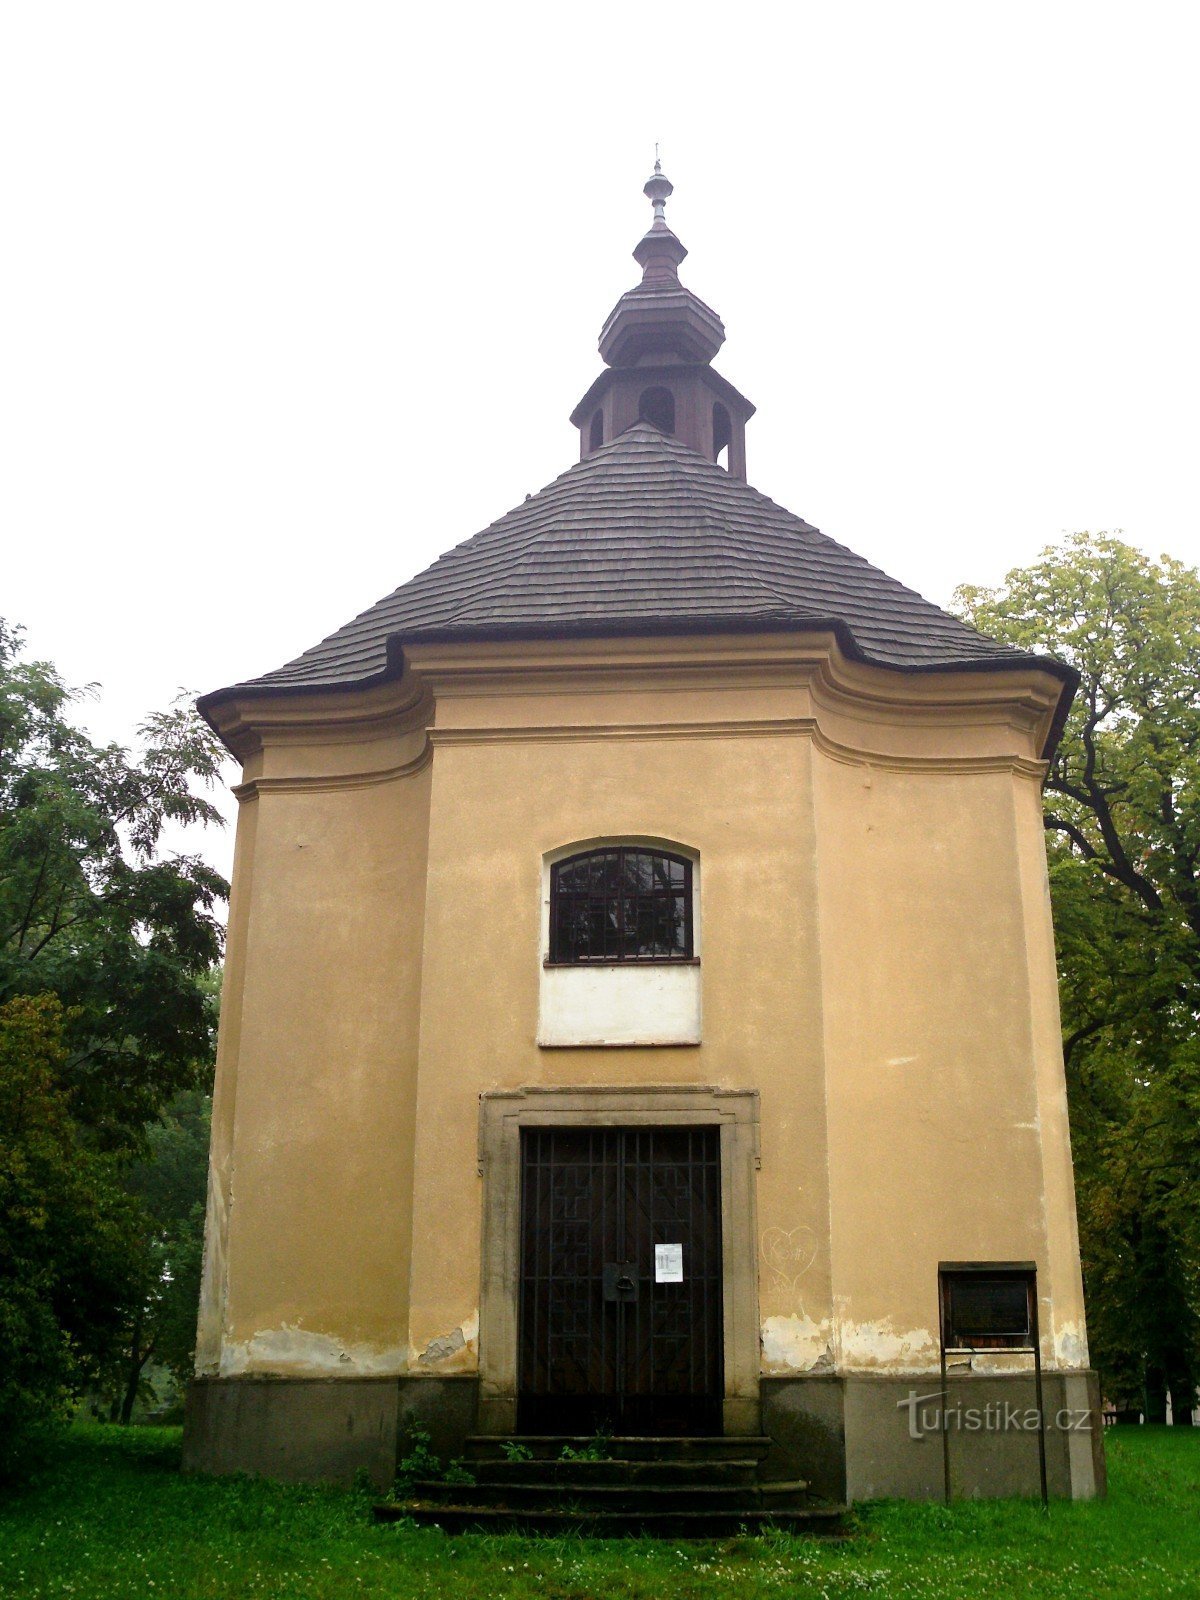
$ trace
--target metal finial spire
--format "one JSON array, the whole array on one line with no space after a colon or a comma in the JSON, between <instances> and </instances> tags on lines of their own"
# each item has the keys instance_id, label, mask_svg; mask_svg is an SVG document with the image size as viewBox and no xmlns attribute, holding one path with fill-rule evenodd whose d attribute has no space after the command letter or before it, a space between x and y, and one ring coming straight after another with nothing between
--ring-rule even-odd
<instances>
[{"instance_id":1,"label":"metal finial spire","mask_svg":"<svg viewBox=\"0 0 1200 1600\"><path fill-rule=\"evenodd\" d=\"M644 186L643 191L652 202L653 208L652 230L661 230L667 227L665 216L665 201L673 192L673 186L662 172L659 156L659 146L656 141L654 169L653 173Z\"/></svg>"}]
</instances>

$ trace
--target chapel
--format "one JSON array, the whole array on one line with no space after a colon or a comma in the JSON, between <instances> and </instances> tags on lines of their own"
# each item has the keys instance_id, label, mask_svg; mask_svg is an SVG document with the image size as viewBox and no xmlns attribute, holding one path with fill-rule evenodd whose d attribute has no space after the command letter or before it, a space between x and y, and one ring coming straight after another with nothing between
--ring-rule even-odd
<instances>
[{"instance_id":1,"label":"chapel","mask_svg":"<svg viewBox=\"0 0 1200 1600\"><path fill-rule=\"evenodd\" d=\"M726 337L721 318L679 279L686 251L665 217L672 186L655 162L637 281L602 324L600 373L572 412L579 457L562 475L293 661L198 702L242 769L215 1092L202 1299L184 1459L189 1469L388 1483L408 1440L479 1464L476 1502L532 1463L588 1451L730 1513L795 1511L870 1497L1103 1492L1098 1393L1087 1350L1040 792L1076 683L1068 666L985 638L751 487L746 442L754 407L712 364Z\"/></svg>"}]
</instances>

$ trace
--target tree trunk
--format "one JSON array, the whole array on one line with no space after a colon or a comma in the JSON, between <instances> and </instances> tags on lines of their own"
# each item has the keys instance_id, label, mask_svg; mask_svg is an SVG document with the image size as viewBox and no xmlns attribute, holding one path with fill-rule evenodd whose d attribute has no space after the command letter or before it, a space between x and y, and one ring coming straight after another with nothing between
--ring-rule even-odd
<instances>
[{"instance_id":1,"label":"tree trunk","mask_svg":"<svg viewBox=\"0 0 1200 1600\"><path fill-rule=\"evenodd\" d=\"M120 1407L119 1421L123 1425L129 1424L133 1408L136 1402L142 1371L153 1347L149 1347L143 1352L139 1351L142 1317L140 1311L135 1317L131 1336L125 1388Z\"/></svg>"},{"instance_id":2,"label":"tree trunk","mask_svg":"<svg viewBox=\"0 0 1200 1600\"><path fill-rule=\"evenodd\" d=\"M1166 1402L1167 1396L1166 1375L1161 1367L1154 1365L1147 1365L1145 1377L1145 1420L1147 1424L1166 1424Z\"/></svg>"},{"instance_id":3,"label":"tree trunk","mask_svg":"<svg viewBox=\"0 0 1200 1600\"><path fill-rule=\"evenodd\" d=\"M1181 1361L1172 1366L1169 1375L1169 1386L1172 1404L1172 1423L1177 1426L1190 1426L1193 1422L1193 1411L1196 1405L1196 1386L1189 1373L1185 1362Z\"/></svg>"}]
</instances>

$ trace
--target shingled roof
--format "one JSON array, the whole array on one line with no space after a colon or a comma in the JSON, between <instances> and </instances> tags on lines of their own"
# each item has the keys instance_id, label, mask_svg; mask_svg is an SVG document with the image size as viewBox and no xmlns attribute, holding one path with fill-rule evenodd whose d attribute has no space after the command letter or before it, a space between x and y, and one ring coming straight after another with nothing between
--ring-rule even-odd
<instances>
[{"instance_id":1,"label":"shingled roof","mask_svg":"<svg viewBox=\"0 0 1200 1600\"><path fill-rule=\"evenodd\" d=\"M387 673L405 642L738 630L834 630L848 655L887 668L917 672L1038 666L1072 682L1071 670L1048 658L1025 655L976 632L678 440L641 421L321 642L277 670L202 698L202 712L228 696L360 686Z\"/></svg>"}]
</instances>

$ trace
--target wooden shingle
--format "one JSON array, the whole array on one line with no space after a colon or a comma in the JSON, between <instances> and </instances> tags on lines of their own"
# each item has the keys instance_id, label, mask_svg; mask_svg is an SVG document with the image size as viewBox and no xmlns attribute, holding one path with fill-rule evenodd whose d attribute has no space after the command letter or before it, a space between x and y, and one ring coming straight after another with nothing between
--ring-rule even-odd
<instances>
[{"instance_id":1,"label":"wooden shingle","mask_svg":"<svg viewBox=\"0 0 1200 1600\"><path fill-rule=\"evenodd\" d=\"M847 654L884 667L912 671L1042 666L1068 681L1074 676L1060 662L1025 655L978 633L679 441L640 422L303 654L269 674L204 697L202 711L227 695L359 686L385 675L406 641L454 640L742 630L835 630Z\"/></svg>"}]
</instances>

